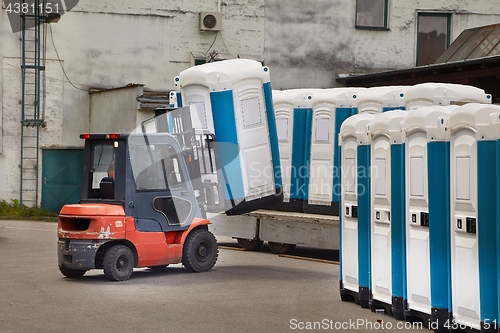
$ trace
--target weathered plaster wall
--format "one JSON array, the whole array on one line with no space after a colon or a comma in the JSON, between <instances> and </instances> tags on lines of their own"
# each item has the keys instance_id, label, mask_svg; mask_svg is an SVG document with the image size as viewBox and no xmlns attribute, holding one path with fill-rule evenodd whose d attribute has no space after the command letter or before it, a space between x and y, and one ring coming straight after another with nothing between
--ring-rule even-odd
<instances>
[{"instance_id":1,"label":"weathered plaster wall","mask_svg":"<svg viewBox=\"0 0 500 333\"><path fill-rule=\"evenodd\" d=\"M69 147L82 146L83 142L78 134L91 130L89 92L90 87L107 88L123 87L129 83L142 83L148 91L165 91L174 89L173 78L191 65L191 51L203 52L216 50L220 53L256 55L262 57L264 52L265 12L264 0L224 1L182 1L174 0L157 2L124 0L79 1L77 6L63 15L58 23L51 24L47 32L47 59L51 59L51 65L47 67L47 95L46 124L41 135L41 146ZM19 197L20 107L19 102L21 93L20 48L20 33L12 33L6 12L3 8L0 12L0 130L0 187L0 199L14 199ZM220 9L223 16L223 29L220 33L199 31L199 12L216 12ZM113 128L113 117L102 113L102 118L93 120L93 124L100 124L100 129ZM150 115L136 109L136 114L129 113L125 122L138 124ZM63 66L70 84L62 71ZM131 104L137 102L127 99Z\"/></svg>"},{"instance_id":2,"label":"weathered plaster wall","mask_svg":"<svg viewBox=\"0 0 500 333\"><path fill-rule=\"evenodd\" d=\"M312 87L323 88L337 86L335 79L339 74L356 73L370 73L380 71L413 67L416 61L417 12L439 12L452 14L451 23L451 40L455 39L464 29L500 22L500 6L496 0L472 1L447 0L438 2L433 0L401 1L389 0L389 30L383 31L355 29L355 1L347 0L319 0L305 3L298 0L290 0L285 2L278 0L266 0L266 25L265 56L266 64L271 68L271 78L274 89L282 89Z\"/></svg>"},{"instance_id":3,"label":"weathered plaster wall","mask_svg":"<svg viewBox=\"0 0 500 333\"><path fill-rule=\"evenodd\" d=\"M4 133L3 146L3 152L0 157L0 199L19 199L19 194L21 135L21 70L19 66L20 62L20 58L8 58L4 57L2 60L2 74L3 82L1 91L3 96L1 102L3 133ZM63 121L63 74L58 61L50 60L46 60L46 71L51 74L46 76L46 84L45 117L46 121L45 125L41 127L39 147L59 147L63 144L62 135L64 126ZM41 175L41 169L38 174Z\"/></svg>"},{"instance_id":4,"label":"weathered plaster wall","mask_svg":"<svg viewBox=\"0 0 500 333\"><path fill-rule=\"evenodd\" d=\"M174 89L173 78L191 65L191 52L217 51L223 53L261 56L270 68L273 89L334 87L339 74L368 72L412 67L415 63L416 21L418 11L435 11L452 13L452 38L456 38L465 28L500 22L498 0L471 1L467 0L426 0L404 1L389 0L389 31L355 30L355 0L326 0L302 1L298 0L188 1L171 0L154 2L143 0L82 0L57 23L51 25L47 37L47 95L46 126L42 131L41 144L46 146L71 147L83 145L77 134L90 131L90 87L107 88L121 87L131 83L145 84L145 90L162 91ZM20 133L20 33L12 33L5 10L1 9L0 14L0 172L0 199L18 198ZM210 11L216 12L220 9L223 16L223 30L219 33L199 31L199 12ZM113 127L108 114L101 122L103 128ZM128 121L137 122L144 118L142 114ZM72 84L70 84L61 69L62 64Z\"/></svg>"}]
</instances>

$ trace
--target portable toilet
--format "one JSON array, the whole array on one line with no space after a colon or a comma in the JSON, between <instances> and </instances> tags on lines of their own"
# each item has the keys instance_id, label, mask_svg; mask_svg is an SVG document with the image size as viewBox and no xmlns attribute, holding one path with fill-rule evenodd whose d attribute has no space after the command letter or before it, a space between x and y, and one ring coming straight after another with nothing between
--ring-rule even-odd
<instances>
[{"instance_id":1,"label":"portable toilet","mask_svg":"<svg viewBox=\"0 0 500 333\"><path fill-rule=\"evenodd\" d=\"M234 59L194 66L186 69L175 79L181 92L181 101L183 106L195 106L191 115L193 127L215 133L216 152L219 169L218 179L223 181L222 190L226 215L239 214L282 201L282 194L278 144L269 69L258 61L246 59Z\"/></svg>"},{"instance_id":2,"label":"portable toilet","mask_svg":"<svg viewBox=\"0 0 500 333\"><path fill-rule=\"evenodd\" d=\"M496 139L499 121L500 106L475 103L471 103L458 107L449 117L450 139L450 170L451 258L452 312L457 325L482 331L486 327L491 328L498 320L497 264L496 223L496 179L499 175L496 160Z\"/></svg>"},{"instance_id":3,"label":"portable toilet","mask_svg":"<svg viewBox=\"0 0 500 333\"><path fill-rule=\"evenodd\" d=\"M372 114L364 113L351 116L345 120L341 127L339 135L339 141L341 148L341 186L342 192L340 204L341 210L339 215L340 227L340 296L343 301L353 300L363 308L369 308L370 292L370 153L369 138L367 132L367 126L374 119Z\"/></svg>"},{"instance_id":4,"label":"portable toilet","mask_svg":"<svg viewBox=\"0 0 500 333\"><path fill-rule=\"evenodd\" d=\"M291 89L280 91L273 91L273 102L275 113L279 147L283 187L283 201L276 209L286 211L302 212L303 201L307 199L308 179L309 167L307 162L309 157L310 151L311 130L312 122L312 111L311 106L312 96L320 89Z\"/></svg>"},{"instance_id":5,"label":"portable toilet","mask_svg":"<svg viewBox=\"0 0 500 333\"><path fill-rule=\"evenodd\" d=\"M356 109L357 99L360 92L365 90L368 88L355 87L344 90L337 91L333 97L336 106L335 111L335 133L337 133L334 137L334 157L333 187L332 200L334 206L338 206L340 201L341 192L340 187L341 178L340 167L340 148L338 138L338 134L340 131L341 126L344 121L351 116L357 113Z\"/></svg>"},{"instance_id":6,"label":"portable toilet","mask_svg":"<svg viewBox=\"0 0 500 333\"><path fill-rule=\"evenodd\" d=\"M379 113L387 111L400 109L401 110L405 110L405 92L410 86L381 86L379 87L371 87L359 92L356 102L356 113Z\"/></svg>"},{"instance_id":7,"label":"portable toilet","mask_svg":"<svg viewBox=\"0 0 500 333\"><path fill-rule=\"evenodd\" d=\"M303 210L306 213L311 213L333 215L339 215L339 202L334 200L336 192L340 193L340 186L334 187L334 175L340 170L335 163L335 156L338 146L338 136L340 128L340 123L337 129L336 121L344 121L337 119L336 114L339 101L339 97L344 98L347 96L355 96L360 89L356 88L332 88L315 91L311 96L311 133L309 153L306 157L306 165L308 165L308 173L307 177L308 183L307 194L304 201ZM347 112L348 117L352 114L352 109Z\"/></svg>"},{"instance_id":8,"label":"portable toilet","mask_svg":"<svg viewBox=\"0 0 500 333\"><path fill-rule=\"evenodd\" d=\"M407 115L408 111L395 110L376 115L368 127L371 149L371 176L370 180L371 200L371 224L370 228L371 244L371 293L370 306L371 310L382 309L400 320L404 319L404 301L406 297L405 282L406 278L405 247L405 166L404 139L401 129L401 124Z\"/></svg>"},{"instance_id":9,"label":"portable toilet","mask_svg":"<svg viewBox=\"0 0 500 333\"><path fill-rule=\"evenodd\" d=\"M450 154L449 143L448 119L451 113L458 106L423 106L409 112L403 124L402 130L405 136L406 212L406 286L407 292L406 319L413 318L418 318L425 323L430 322L442 328L451 322L451 316L450 243L449 190L450 184L449 171L449 164Z\"/></svg>"},{"instance_id":10,"label":"portable toilet","mask_svg":"<svg viewBox=\"0 0 500 333\"><path fill-rule=\"evenodd\" d=\"M489 104L493 101L491 95L486 93L483 89L468 85L445 83L428 82L426 83L417 84L409 88L406 92L405 103L406 109L410 109L422 106L437 105L461 105L467 103L480 103Z\"/></svg>"}]
</instances>

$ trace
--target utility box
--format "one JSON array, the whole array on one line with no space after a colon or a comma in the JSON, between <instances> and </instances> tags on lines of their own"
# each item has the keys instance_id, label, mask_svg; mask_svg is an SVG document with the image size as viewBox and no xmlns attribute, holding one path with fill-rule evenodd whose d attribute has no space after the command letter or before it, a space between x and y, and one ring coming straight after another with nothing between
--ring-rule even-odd
<instances>
[{"instance_id":1,"label":"utility box","mask_svg":"<svg viewBox=\"0 0 500 333\"><path fill-rule=\"evenodd\" d=\"M340 293L342 301L353 300L364 308L369 308L370 292L370 160L369 138L367 132L367 126L372 121L374 116L368 113L363 113L352 116L345 120L341 127L339 135L339 142L341 149L341 195L339 220L341 234L340 257Z\"/></svg>"},{"instance_id":2,"label":"utility box","mask_svg":"<svg viewBox=\"0 0 500 333\"><path fill-rule=\"evenodd\" d=\"M191 67L183 71L174 79L180 90L180 97L176 101L184 106L193 106L191 114L193 127L198 130L206 131L215 135L214 151L217 155L218 169L218 181L222 183L221 197L224 203L224 209L228 215L245 213L259 207L264 207L263 202L273 205L282 200L281 179L280 173L278 143L272 97L269 69L257 61L246 59L233 59ZM207 141L203 141L198 146L205 146Z\"/></svg>"},{"instance_id":3,"label":"utility box","mask_svg":"<svg viewBox=\"0 0 500 333\"><path fill-rule=\"evenodd\" d=\"M368 132L370 136L371 154L371 227L370 231L371 239L371 293L370 308L374 311L380 308L400 320L404 319L405 282L406 278L405 247L405 218L404 209L405 205L404 174L405 169L404 160L404 139L401 129L401 124L407 115L407 111L395 110L376 115L368 126Z\"/></svg>"},{"instance_id":4,"label":"utility box","mask_svg":"<svg viewBox=\"0 0 500 333\"><path fill-rule=\"evenodd\" d=\"M451 315L451 310L449 302L451 298L450 263L449 174L449 161L450 157L448 121L451 113L458 106L423 106L409 112L404 122L402 129L405 136L406 221L406 275L407 305L405 315L406 319L418 318L425 323L430 321L441 328L450 323Z\"/></svg>"},{"instance_id":5,"label":"utility box","mask_svg":"<svg viewBox=\"0 0 500 333\"><path fill-rule=\"evenodd\" d=\"M498 255L496 234L498 230L497 221L496 190L494 185L499 175L496 155L500 108L500 106L470 103L456 109L450 116L449 127L451 131L450 148L450 196L451 262L452 310L455 323L481 331L486 325L490 327L498 322L498 295L497 288L498 274L497 269Z\"/></svg>"}]
</instances>

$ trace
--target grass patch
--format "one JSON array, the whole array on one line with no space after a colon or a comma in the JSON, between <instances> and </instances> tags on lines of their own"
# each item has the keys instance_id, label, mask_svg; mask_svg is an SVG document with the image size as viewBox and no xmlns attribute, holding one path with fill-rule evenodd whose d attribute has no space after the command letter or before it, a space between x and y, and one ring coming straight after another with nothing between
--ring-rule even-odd
<instances>
[{"instance_id":1,"label":"grass patch","mask_svg":"<svg viewBox=\"0 0 500 333\"><path fill-rule=\"evenodd\" d=\"M50 211L45 210L39 207L28 207L20 204L19 200L13 200L9 203L3 200L0 200L0 219L25 220L51 221L57 221L58 214Z\"/></svg>"}]
</instances>

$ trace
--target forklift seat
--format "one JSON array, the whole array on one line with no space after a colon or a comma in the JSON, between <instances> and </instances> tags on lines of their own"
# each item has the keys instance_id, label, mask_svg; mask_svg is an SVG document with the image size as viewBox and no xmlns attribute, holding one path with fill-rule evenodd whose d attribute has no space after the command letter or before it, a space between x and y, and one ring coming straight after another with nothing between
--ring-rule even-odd
<instances>
[{"instance_id":1,"label":"forklift seat","mask_svg":"<svg viewBox=\"0 0 500 333\"><path fill-rule=\"evenodd\" d=\"M101 198L104 199L114 199L114 182L113 178L109 177L104 177L100 182L100 188Z\"/></svg>"}]
</instances>

